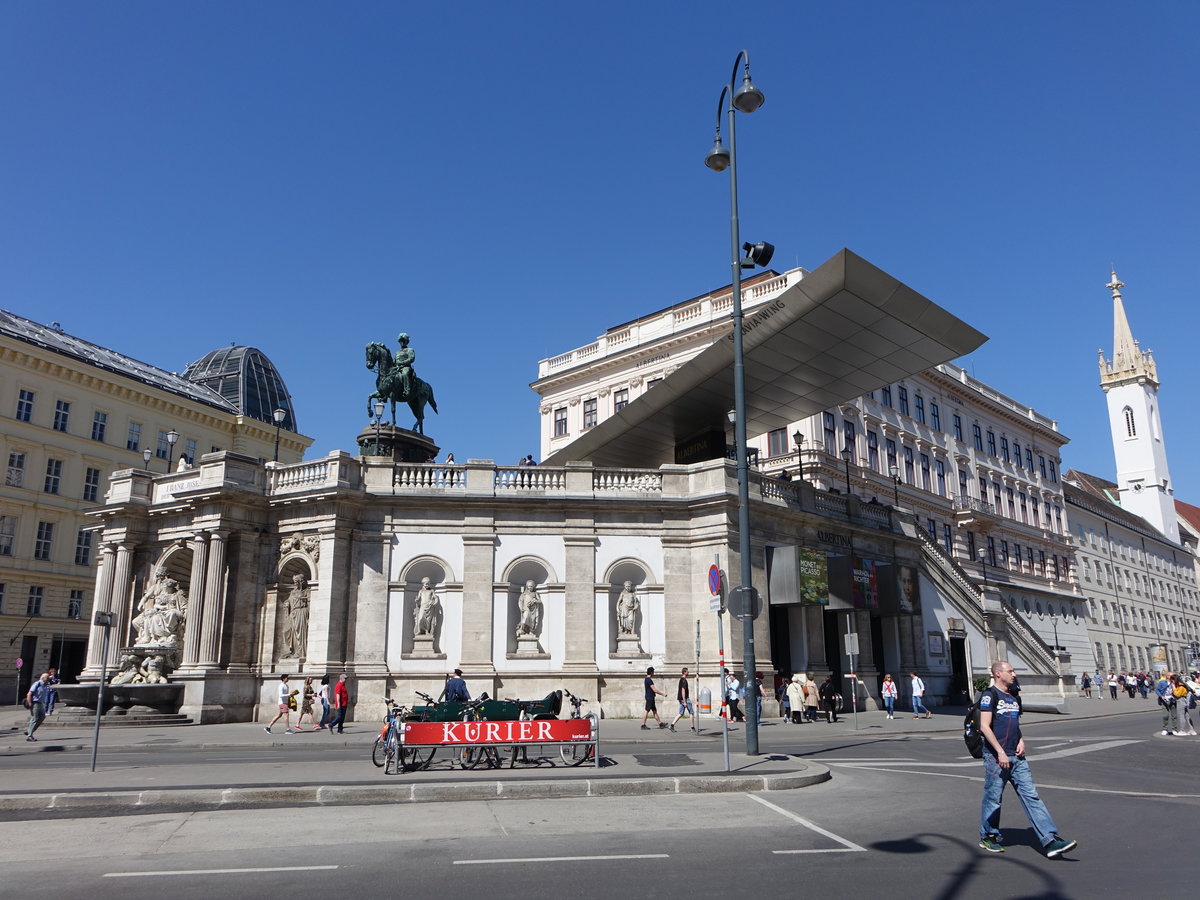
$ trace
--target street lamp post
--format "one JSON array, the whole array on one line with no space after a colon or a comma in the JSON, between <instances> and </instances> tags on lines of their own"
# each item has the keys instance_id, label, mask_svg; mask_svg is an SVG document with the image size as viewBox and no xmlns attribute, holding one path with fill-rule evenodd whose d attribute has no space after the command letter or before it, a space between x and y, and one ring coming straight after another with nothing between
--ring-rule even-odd
<instances>
[{"instance_id":1,"label":"street lamp post","mask_svg":"<svg viewBox=\"0 0 1200 900\"><path fill-rule=\"evenodd\" d=\"M898 466L894 465L889 467L889 473L893 481L894 491L894 501L893 508L898 507L898 492L901 481L899 473L900 471Z\"/></svg>"},{"instance_id":2,"label":"street lamp post","mask_svg":"<svg viewBox=\"0 0 1200 900\"><path fill-rule=\"evenodd\" d=\"M166 471L170 474L174 455L173 449L180 436L178 432L172 429L165 435L169 446L168 455L166 462Z\"/></svg>"},{"instance_id":3,"label":"street lamp post","mask_svg":"<svg viewBox=\"0 0 1200 900\"><path fill-rule=\"evenodd\" d=\"M737 112L752 113L764 103L764 95L750 81L748 54L743 49L735 59L729 84L723 87L718 101L715 140L705 159L705 165L718 173L729 169L731 211L732 329L734 360L735 443L738 481L738 525L740 577L736 592L748 608L744 611L753 614L752 562L750 541L744 358L743 353L743 318L741 288L741 269L767 265L775 249L765 242L741 246L738 213L735 122ZM754 640L753 618L748 614L743 621L743 652L745 681L753 688L756 664ZM749 756L759 753L757 701L747 702L746 721L746 751ZM727 115L728 149L721 142L721 118L723 112ZM741 88L734 88L739 65L745 65ZM741 254L744 248L747 254L744 259Z\"/></svg>"},{"instance_id":4,"label":"street lamp post","mask_svg":"<svg viewBox=\"0 0 1200 900\"><path fill-rule=\"evenodd\" d=\"M273 412L273 419L275 423L275 436L274 443L273 462L278 462L279 456L280 430L282 423L286 417L287 411L282 408L276 408Z\"/></svg>"},{"instance_id":5,"label":"street lamp post","mask_svg":"<svg viewBox=\"0 0 1200 900\"><path fill-rule=\"evenodd\" d=\"M981 565L983 579L985 588L989 586L987 575L987 551L981 547L978 552L978 558Z\"/></svg>"},{"instance_id":6,"label":"street lamp post","mask_svg":"<svg viewBox=\"0 0 1200 900\"><path fill-rule=\"evenodd\" d=\"M799 429L793 433L793 439L796 446L796 451L798 460L799 476L802 482L804 478L803 444L805 440L805 436Z\"/></svg>"},{"instance_id":7,"label":"street lamp post","mask_svg":"<svg viewBox=\"0 0 1200 900\"><path fill-rule=\"evenodd\" d=\"M142 455L144 460L145 467L149 470L150 464L150 460L153 454L151 447L146 447L143 451Z\"/></svg>"},{"instance_id":8,"label":"street lamp post","mask_svg":"<svg viewBox=\"0 0 1200 900\"><path fill-rule=\"evenodd\" d=\"M385 403L381 400L376 400L374 404L374 411L375 433L376 439L374 456L380 456L380 440L381 420L385 407Z\"/></svg>"},{"instance_id":9,"label":"street lamp post","mask_svg":"<svg viewBox=\"0 0 1200 900\"><path fill-rule=\"evenodd\" d=\"M852 453L848 446L840 453L845 465L846 493L848 498L851 493L851 487L850 464Z\"/></svg>"}]
</instances>

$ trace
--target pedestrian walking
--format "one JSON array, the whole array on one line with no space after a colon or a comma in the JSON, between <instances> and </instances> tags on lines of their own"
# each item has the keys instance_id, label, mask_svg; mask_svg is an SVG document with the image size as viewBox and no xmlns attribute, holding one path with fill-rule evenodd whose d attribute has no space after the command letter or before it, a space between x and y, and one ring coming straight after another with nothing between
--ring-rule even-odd
<instances>
[{"instance_id":1,"label":"pedestrian walking","mask_svg":"<svg viewBox=\"0 0 1200 900\"><path fill-rule=\"evenodd\" d=\"M647 667L646 676L643 683L644 687L645 706L641 726L641 730L650 730L647 723L648 717L652 714L660 729L668 728L667 724L662 722L656 707L656 695L665 697L666 693L656 687L653 676L655 671L654 667Z\"/></svg>"},{"instance_id":2,"label":"pedestrian walking","mask_svg":"<svg viewBox=\"0 0 1200 900\"><path fill-rule=\"evenodd\" d=\"M331 701L329 683L329 676L326 675L321 677L320 686L317 693L317 698L322 707L322 715L320 720L313 730L323 730L331 718Z\"/></svg>"},{"instance_id":3,"label":"pedestrian walking","mask_svg":"<svg viewBox=\"0 0 1200 900\"><path fill-rule=\"evenodd\" d=\"M290 723L290 714L291 706L289 702L294 695L289 686L289 675L285 673L280 676L280 682L277 689L277 697L278 711L276 715L264 729L268 734L272 733L272 726L281 718L285 718L286 733L291 734L295 732Z\"/></svg>"},{"instance_id":4,"label":"pedestrian walking","mask_svg":"<svg viewBox=\"0 0 1200 900\"><path fill-rule=\"evenodd\" d=\"M805 703L804 677L798 673L793 675L791 681L786 688L786 695L789 705L792 724L801 724L803 720Z\"/></svg>"},{"instance_id":5,"label":"pedestrian walking","mask_svg":"<svg viewBox=\"0 0 1200 900\"><path fill-rule=\"evenodd\" d=\"M59 696L55 686L61 683L61 679L58 674L58 669L55 667L51 667L47 670L49 690L47 694L46 707L45 711L47 716L52 715Z\"/></svg>"},{"instance_id":6,"label":"pedestrian walking","mask_svg":"<svg viewBox=\"0 0 1200 900\"><path fill-rule=\"evenodd\" d=\"M923 680L914 672L910 672L913 715L913 718L920 718L919 713L923 711L926 719L930 718L932 714L924 704L923 699L926 689Z\"/></svg>"},{"instance_id":7,"label":"pedestrian walking","mask_svg":"<svg viewBox=\"0 0 1200 900\"><path fill-rule=\"evenodd\" d=\"M890 720L894 719L894 709L895 703L898 698L898 688L890 674L885 674L881 689L881 695L884 702L887 713L887 718Z\"/></svg>"},{"instance_id":8,"label":"pedestrian walking","mask_svg":"<svg viewBox=\"0 0 1200 900\"><path fill-rule=\"evenodd\" d=\"M317 726L313 708L316 692L313 686L313 677L306 677L304 683L301 696L300 712L297 719L296 730L298 731L302 730L302 720L306 714L309 718L314 730L318 727Z\"/></svg>"},{"instance_id":9,"label":"pedestrian walking","mask_svg":"<svg viewBox=\"0 0 1200 900\"><path fill-rule=\"evenodd\" d=\"M1080 683L1081 694L1086 698L1090 698L1091 694L1091 678L1088 672L1085 671L1081 674Z\"/></svg>"},{"instance_id":10,"label":"pedestrian walking","mask_svg":"<svg viewBox=\"0 0 1200 900\"><path fill-rule=\"evenodd\" d=\"M333 734L335 727L338 734L342 734L350 700L348 689L345 684L347 675L341 674L334 688L334 717L328 727L329 733Z\"/></svg>"},{"instance_id":11,"label":"pedestrian walking","mask_svg":"<svg viewBox=\"0 0 1200 900\"><path fill-rule=\"evenodd\" d=\"M985 740L983 760L985 773L980 826L979 848L995 853L1004 852L999 824L1003 791L1011 783L1048 858L1056 858L1076 847L1077 842L1063 838L1038 793L1026 760L1026 747L1020 729L1021 703L1010 691L1016 674L1008 661L1000 660L991 665L992 685L979 699L980 731Z\"/></svg>"},{"instance_id":12,"label":"pedestrian walking","mask_svg":"<svg viewBox=\"0 0 1200 900\"><path fill-rule=\"evenodd\" d=\"M48 673L43 672L31 686L24 701L24 705L30 710L30 716L27 728L27 741L32 742L38 741L34 734L41 725L45 718L45 710L48 696L50 689Z\"/></svg>"},{"instance_id":13,"label":"pedestrian walking","mask_svg":"<svg viewBox=\"0 0 1200 900\"><path fill-rule=\"evenodd\" d=\"M1102 700L1104 695L1104 680L1099 666L1097 666L1092 679L1093 686L1095 690L1095 696L1097 700Z\"/></svg>"},{"instance_id":14,"label":"pedestrian walking","mask_svg":"<svg viewBox=\"0 0 1200 900\"><path fill-rule=\"evenodd\" d=\"M725 674L725 701L728 705L728 719L738 722L746 720L738 704L742 701L742 684L726 667Z\"/></svg>"},{"instance_id":15,"label":"pedestrian walking","mask_svg":"<svg viewBox=\"0 0 1200 900\"><path fill-rule=\"evenodd\" d=\"M677 693L678 711L676 716L669 726L670 731L675 732L675 726L685 714L691 719L692 723L690 730L699 732L690 696L690 688L688 680L689 671L688 667L683 667L677 685Z\"/></svg>"},{"instance_id":16,"label":"pedestrian walking","mask_svg":"<svg viewBox=\"0 0 1200 900\"><path fill-rule=\"evenodd\" d=\"M819 692L818 687L812 674L808 673L804 678L805 698L805 712L807 720L811 723L816 723L819 704Z\"/></svg>"},{"instance_id":17,"label":"pedestrian walking","mask_svg":"<svg viewBox=\"0 0 1200 900\"><path fill-rule=\"evenodd\" d=\"M1108 678L1108 683L1111 701L1117 700L1117 693L1119 686L1119 682L1118 677L1115 672L1110 671Z\"/></svg>"},{"instance_id":18,"label":"pedestrian walking","mask_svg":"<svg viewBox=\"0 0 1200 900\"><path fill-rule=\"evenodd\" d=\"M840 699L837 689L833 682L833 676L831 674L826 676L819 689L821 703L826 713L827 724L838 723L838 715L837 700Z\"/></svg>"},{"instance_id":19,"label":"pedestrian walking","mask_svg":"<svg viewBox=\"0 0 1200 900\"><path fill-rule=\"evenodd\" d=\"M1182 674L1175 674L1173 681L1173 692L1176 704L1177 727L1176 732L1179 736L1196 734L1190 710L1195 702L1194 697Z\"/></svg>"},{"instance_id":20,"label":"pedestrian walking","mask_svg":"<svg viewBox=\"0 0 1200 900\"><path fill-rule=\"evenodd\" d=\"M1175 699L1172 681L1173 673L1164 670L1160 679L1156 684L1156 694L1158 703L1162 709L1163 718L1161 735L1166 736L1175 734L1178 730L1177 705Z\"/></svg>"}]
</instances>

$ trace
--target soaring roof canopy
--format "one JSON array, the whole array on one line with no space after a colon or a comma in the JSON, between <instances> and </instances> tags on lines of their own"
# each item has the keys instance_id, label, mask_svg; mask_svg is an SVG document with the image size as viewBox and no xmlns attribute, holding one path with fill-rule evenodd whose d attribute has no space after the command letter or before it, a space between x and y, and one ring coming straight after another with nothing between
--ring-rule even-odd
<instances>
[{"instance_id":1,"label":"soaring roof canopy","mask_svg":"<svg viewBox=\"0 0 1200 900\"><path fill-rule=\"evenodd\" d=\"M211 351L200 359L188 365L183 378L214 390L246 416L264 422L273 423L273 411L279 407L287 412L281 426L284 430L297 431L291 399L282 378L273 364L260 350L250 347L233 346Z\"/></svg>"},{"instance_id":2,"label":"soaring roof canopy","mask_svg":"<svg viewBox=\"0 0 1200 900\"><path fill-rule=\"evenodd\" d=\"M845 248L767 305L753 309L743 322L747 433L754 435L780 428L878 388L975 350L987 337L867 261ZM578 459L611 466L654 466L674 462L676 446L706 432L725 430L733 401L733 330L633 402L545 460L551 466Z\"/></svg>"}]
</instances>

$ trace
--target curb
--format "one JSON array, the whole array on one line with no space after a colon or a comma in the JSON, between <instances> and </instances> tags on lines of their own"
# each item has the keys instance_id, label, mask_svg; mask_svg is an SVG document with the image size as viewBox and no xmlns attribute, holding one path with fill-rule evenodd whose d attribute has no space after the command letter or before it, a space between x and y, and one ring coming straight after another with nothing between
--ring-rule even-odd
<instances>
[{"instance_id":1,"label":"curb","mask_svg":"<svg viewBox=\"0 0 1200 900\"><path fill-rule=\"evenodd\" d=\"M766 775L724 775L668 776L644 778L578 778L538 781L489 781L388 784L377 786L345 785L215 788L152 789L127 791L63 792L0 796L0 812L104 811L148 812L182 810L248 809L273 807L332 806L493 800L500 799L546 799L795 790L832 780L830 768L814 763L806 763L794 772Z\"/></svg>"}]
</instances>

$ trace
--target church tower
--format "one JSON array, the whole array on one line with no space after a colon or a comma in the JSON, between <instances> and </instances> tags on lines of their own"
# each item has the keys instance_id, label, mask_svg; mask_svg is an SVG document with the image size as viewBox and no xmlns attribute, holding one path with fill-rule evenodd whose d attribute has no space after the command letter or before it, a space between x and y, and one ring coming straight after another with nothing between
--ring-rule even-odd
<instances>
[{"instance_id":1,"label":"church tower","mask_svg":"<svg viewBox=\"0 0 1200 900\"><path fill-rule=\"evenodd\" d=\"M1133 336L1127 319L1120 290L1124 285L1113 270L1111 282L1106 285L1113 295L1114 332L1112 360L1107 361L1101 349L1099 363L1102 389L1106 395L1114 453L1120 506L1145 519L1172 541L1180 541L1173 496L1173 484L1170 479L1157 397L1159 385L1156 366L1150 351L1142 351Z\"/></svg>"}]
</instances>

